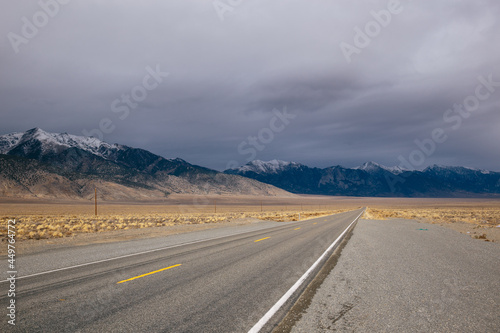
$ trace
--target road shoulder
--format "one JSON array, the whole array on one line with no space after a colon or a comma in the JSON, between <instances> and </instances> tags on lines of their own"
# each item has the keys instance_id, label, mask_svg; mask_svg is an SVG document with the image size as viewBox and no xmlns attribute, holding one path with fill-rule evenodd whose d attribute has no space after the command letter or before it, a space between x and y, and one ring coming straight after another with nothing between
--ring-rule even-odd
<instances>
[{"instance_id":1,"label":"road shoulder","mask_svg":"<svg viewBox=\"0 0 500 333\"><path fill-rule=\"evenodd\" d=\"M500 244L476 240L439 225L424 224L411 220L394 220L360 220L350 240L343 250L337 264L318 290L309 307L293 328L291 332L325 332L344 331L367 332L379 331L400 332L429 331L496 331L500 326L500 292L498 288L498 278L500 274Z\"/></svg>"}]
</instances>

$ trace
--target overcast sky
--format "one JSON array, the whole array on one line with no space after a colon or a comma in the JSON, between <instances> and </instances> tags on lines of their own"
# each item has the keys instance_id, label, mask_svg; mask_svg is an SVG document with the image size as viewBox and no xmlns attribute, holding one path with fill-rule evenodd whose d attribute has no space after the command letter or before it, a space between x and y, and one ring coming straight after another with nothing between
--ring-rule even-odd
<instances>
[{"instance_id":1,"label":"overcast sky","mask_svg":"<svg viewBox=\"0 0 500 333\"><path fill-rule=\"evenodd\" d=\"M419 170L430 164L461 165L500 171L500 23L500 1L405 1L388 5L389 1L315 0L290 1L246 0L107 1L87 0L59 1L41 0L51 5L43 9L37 1L4 1L0 15L0 91L1 109L0 134L25 131L36 126L50 132L65 132L78 135L91 132L107 141L146 149L168 158L180 157L192 163L222 170L229 166L245 164L249 159L294 161L317 167L340 165L351 167L371 160L387 165L399 165L403 159Z\"/></svg>"}]
</instances>

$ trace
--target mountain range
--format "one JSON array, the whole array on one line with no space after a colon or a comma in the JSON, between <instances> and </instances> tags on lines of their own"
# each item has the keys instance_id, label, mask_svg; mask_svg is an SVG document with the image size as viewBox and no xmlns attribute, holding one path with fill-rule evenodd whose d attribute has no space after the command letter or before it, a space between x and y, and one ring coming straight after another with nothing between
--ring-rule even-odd
<instances>
[{"instance_id":1,"label":"mountain range","mask_svg":"<svg viewBox=\"0 0 500 333\"><path fill-rule=\"evenodd\" d=\"M93 137L77 136L65 133L49 133L37 128L24 132L0 135L0 197L10 197L27 198L31 197L73 199L89 199L93 197L95 188L99 189L99 198L107 200L150 200L163 199L172 193L201 195L212 194L237 194L267 196L289 196L293 194L394 197L500 197L500 173L463 167L432 166L420 171L394 167L387 167L371 161L353 169L337 166L322 168L310 167L299 163L274 160L267 162L256 160L240 167L222 172L191 164L179 158L169 159L154 154L146 150L118 144L109 144Z\"/></svg>"},{"instance_id":2,"label":"mountain range","mask_svg":"<svg viewBox=\"0 0 500 333\"><path fill-rule=\"evenodd\" d=\"M495 197L500 196L500 173L464 167L454 167L433 165L421 171L415 170L409 170L399 167L387 167L374 162L368 162L358 167L348 168L337 166L322 168L309 167L299 163L274 160L267 162L256 160L235 169L226 170L225 173L244 176L275 186L294 193L326 195L366 196L389 197Z\"/></svg>"},{"instance_id":3,"label":"mountain range","mask_svg":"<svg viewBox=\"0 0 500 333\"><path fill-rule=\"evenodd\" d=\"M98 188L99 198L107 200L121 200L162 199L172 193L197 194L291 195L289 193L273 186L240 176L227 174L199 166L193 165L181 159L167 159L145 150L117 144L110 144L91 137L76 136L65 133L48 133L37 127L26 132L9 134L0 136L0 197L31 197L73 199L93 198L94 188Z\"/></svg>"}]
</instances>

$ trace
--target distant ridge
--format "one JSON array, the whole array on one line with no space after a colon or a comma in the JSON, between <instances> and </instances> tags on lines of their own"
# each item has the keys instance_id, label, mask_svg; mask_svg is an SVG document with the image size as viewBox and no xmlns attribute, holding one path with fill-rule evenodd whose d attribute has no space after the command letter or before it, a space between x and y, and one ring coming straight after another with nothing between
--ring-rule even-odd
<instances>
[{"instance_id":1,"label":"distant ridge","mask_svg":"<svg viewBox=\"0 0 500 333\"><path fill-rule=\"evenodd\" d=\"M385 166L372 161L354 168L335 166L324 168L309 167L300 163L277 160L265 161L256 160L238 168L227 170L223 173L189 163L179 158L169 159L154 154L146 150L118 144L110 144L92 137L77 136L66 133L48 133L39 128L34 128L24 132L0 135L0 197L32 197L74 199L88 199L92 197L94 187L99 187L102 200L144 200L165 198L172 193L199 194L292 195L288 193L305 194L390 197L500 197L500 173L458 166L445 166L433 165L421 171Z\"/></svg>"},{"instance_id":2,"label":"distant ridge","mask_svg":"<svg viewBox=\"0 0 500 333\"><path fill-rule=\"evenodd\" d=\"M267 183L291 192L299 194L336 195L359 196L394 197L500 197L500 173L491 171L463 167L443 166L433 165L422 171L404 169L399 167L387 167L372 161L354 168L347 168L340 166L334 166L322 169L310 167L298 163L273 160L267 162L256 160L238 168L226 170L225 173L243 176Z\"/></svg>"},{"instance_id":3,"label":"distant ridge","mask_svg":"<svg viewBox=\"0 0 500 333\"><path fill-rule=\"evenodd\" d=\"M397 175L402 173L406 171L410 171L410 170L402 168L398 166L390 167L385 166L372 161L368 162L367 162L360 166L353 168L354 169L364 170L365 171L369 173L376 172L380 172L380 170L384 170L392 173Z\"/></svg>"},{"instance_id":4,"label":"distant ridge","mask_svg":"<svg viewBox=\"0 0 500 333\"><path fill-rule=\"evenodd\" d=\"M77 136L65 133L48 133L39 128L34 128L25 132L8 134L0 136L0 196L9 197L31 197L73 199L90 199L93 195L94 187L98 187L100 198L108 200L121 200L162 199L173 193L202 194L290 195L288 192L258 181L234 175L229 175L206 168L191 164L179 158L167 159L145 150L117 144L110 144L91 137Z\"/></svg>"}]
</instances>

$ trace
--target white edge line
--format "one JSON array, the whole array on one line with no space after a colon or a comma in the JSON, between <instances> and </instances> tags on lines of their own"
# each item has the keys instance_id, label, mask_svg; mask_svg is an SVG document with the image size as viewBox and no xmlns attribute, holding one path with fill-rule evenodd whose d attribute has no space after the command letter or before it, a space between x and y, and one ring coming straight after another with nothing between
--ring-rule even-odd
<instances>
[{"instance_id":1,"label":"white edge line","mask_svg":"<svg viewBox=\"0 0 500 333\"><path fill-rule=\"evenodd\" d=\"M90 265L105 262L134 256L164 250L179 247L181 246L194 244L202 242L240 235L247 233L252 231L248 231L246 232L238 233L217 237L205 239L173 245L161 248L154 249L136 253L105 259L77 265L46 271L18 277L16 277L16 281L17 280L30 277L37 276L70 269L87 266ZM0 284L10 281L7 279L0 281Z\"/></svg>"},{"instance_id":2,"label":"white edge line","mask_svg":"<svg viewBox=\"0 0 500 333\"><path fill-rule=\"evenodd\" d=\"M250 333L256 333L260 331L264 326L276 313L283 305L302 284L311 273L331 250L339 241L349 229L358 219L364 212L364 208L363 210L349 225L342 233L326 250L316 261L299 279L278 301L277 303L273 305L269 311L247 332Z\"/></svg>"}]
</instances>

